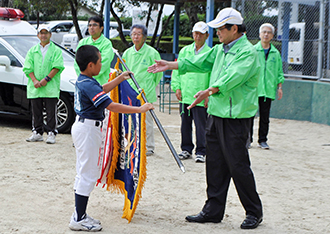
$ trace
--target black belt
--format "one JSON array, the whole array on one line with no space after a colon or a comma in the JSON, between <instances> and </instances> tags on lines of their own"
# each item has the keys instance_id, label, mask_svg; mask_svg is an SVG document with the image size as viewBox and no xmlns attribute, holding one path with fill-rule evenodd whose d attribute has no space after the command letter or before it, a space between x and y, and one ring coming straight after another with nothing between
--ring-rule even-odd
<instances>
[{"instance_id":1,"label":"black belt","mask_svg":"<svg viewBox=\"0 0 330 234\"><path fill-rule=\"evenodd\" d=\"M91 120L95 122L95 126L98 127L102 127L102 121L96 120ZM85 122L85 118L81 117L80 118L79 116L78 121L84 123Z\"/></svg>"}]
</instances>

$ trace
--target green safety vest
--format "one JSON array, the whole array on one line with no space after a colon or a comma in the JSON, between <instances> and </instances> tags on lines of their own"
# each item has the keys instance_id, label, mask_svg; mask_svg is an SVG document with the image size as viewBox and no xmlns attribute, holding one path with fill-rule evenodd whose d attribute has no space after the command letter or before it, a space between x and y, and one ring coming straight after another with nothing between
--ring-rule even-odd
<instances>
[{"instance_id":1,"label":"green safety vest","mask_svg":"<svg viewBox=\"0 0 330 234\"><path fill-rule=\"evenodd\" d=\"M201 73L191 72L181 75L180 76L178 70L173 70L171 78L171 88L175 93L177 89L181 90L182 99L181 103L188 104L188 105L192 104L195 99L194 96L197 92L209 88L210 76L210 72L205 73ZM189 58L195 56L195 42L189 45L182 48L178 55L178 59L183 58ZM204 47L199 54L207 52L211 49L206 43ZM204 106L204 101L196 105L199 106Z\"/></svg>"},{"instance_id":2,"label":"green safety vest","mask_svg":"<svg viewBox=\"0 0 330 234\"><path fill-rule=\"evenodd\" d=\"M264 50L260 41L254 46L258 52L258 56L261 67L260 72L258 88L258 97L265 97L269 98L273 100L276 98L277 85L284 82L284 78L282 66L282 61L281 56L278 50L272 45L271 45L267 60L265 60L265 55Z\"/></svg>"},{"instance_id":3,"label":"green safety vest","mask_svg":"<svg viewBox=\"0 0 330 234\"><path fill-rule=\"evenodd\" d=\"M139 51L135 51L135 45L127 49L122 56L125 60L128 67L134 74L135 79L139 85L144 91L146 95L148 102L152 103L157 101L156 91L155 88L161 80L163 73L155 73L155 74L147 72L148 67L155 63L155 60L161 60L159 52L150 46L145 43ZM133 81L130 78L128 81L131 86L134 90L138 91Z\"/></svg>"},{"instance_id":4,"label":"green safety vest","mask_svg":"<svg viewBox=\"0 0 330 234\"><path fill-rule=\"evenodd\" d=\"M223 44L217 45L207 52L188 59L186 58L178 60L179 74L183 74L191 71L204 73L211 71L210 83L209 86L219 88L219 92L210 96L208 106L208 114L223 118L249 118L255 115L258 107L257 89L260 67L256 51L252 44L247 39L245 33L230 49L226 54L224 53Z\"/></svg>"},{"instance_id":5,"label":"green safety vest","mask_svg":"<svg viewBox=\"0 0 330 234\"><path fill-rule=\"evenodd\" d=\"M26 75L28 77L31 72L33 72L37 80L41 80L47 76L53 68L60 69L57 73L47 84L47 85L39 88L35 88L32 80L28 78L27 88L27 99L42 98L59 98L60 92L60 75L64 68L63 58L62 54L62 50L58 47L51 41L49 47L45 55L45 58L43 58L40 48L40 44L33 46L28 52L26 56L24 64L23 71Z\"/></svg>"},{"instance_id":6,"label":"green safety vest","mask_svg":"<svg viewBox=\"0 0 330 234\"><path fill-rule=\"evenodd\" d=\"M110 66L112 61L114 57L114 53L112 49L112 44L110 40L106 38L102 33L101 36L95 41L93 40L91 36L84 38L78 42L77 51L81 46L86 45L92 45L98 48L101 54L101 60L102 66L100 71L98 75L93 77L102 85L108 82L109 78L109 75L111 71ZM79 67L76 62L74 66L76 71L76 74L79 75L81 71L80 71Z\"/></svg>"}]
</instances>

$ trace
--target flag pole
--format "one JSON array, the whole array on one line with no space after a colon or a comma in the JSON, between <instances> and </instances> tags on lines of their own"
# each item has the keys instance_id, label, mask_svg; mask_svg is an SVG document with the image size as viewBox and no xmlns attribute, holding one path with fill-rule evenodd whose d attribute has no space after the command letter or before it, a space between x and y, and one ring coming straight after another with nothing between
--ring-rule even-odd
<instances>
[{"instance_id":1,"label":"flag pole","mask_svg":"<svg viewBox=\"0 0 330 234\"><path fill-rule=\"evenodd\" d=\"M177 153L174 148L163 127L160 122L155 113L153 109L149 110L157 126L161 133L171 152L179 167L183 173L185 173L185 169L184 166L178 156ZM141 88L137 82L134 76L135 75L130 74L130 76L132 80L137 88L139 93L143 94L142 95L143 100L147 103L148 102L146 98L144 93L143 93ZM126 64L119 54L118 52L119 51L114 48L112 48L114 53L115 53L120 60L123 65L127 71L130 71Z\"/></svg>"}]
</instances>

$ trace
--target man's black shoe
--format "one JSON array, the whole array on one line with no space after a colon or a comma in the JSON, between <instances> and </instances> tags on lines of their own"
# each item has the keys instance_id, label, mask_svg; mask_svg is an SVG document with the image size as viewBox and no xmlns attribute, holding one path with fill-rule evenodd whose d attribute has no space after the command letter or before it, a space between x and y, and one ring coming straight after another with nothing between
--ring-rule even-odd
<instances>
[{"instance_id":1,"label":"man's black shoe","mask_svg":"<svg viewBox=\"0 0 330 234\"><path fill-rule=\"evenodd\" d=\"M258 226L262 221L263 220L261 216L261 218L257 218L257 217L251 215L247 215L245 219L242 223L241 225L241 229L254 229L258 227Z\"/></svg>"},{"instance_id":2,"label":"man's black shoe","mask_svg":"<svg viewBox=\"0 0 330 234\"><path fill-rule=\"evenodd\" d=\"M208 217L202 210L199 214L195 215L187 216L186 219L188 222L205 223L210 222L214 223L218 223L221 222L221 219L214 217Z\"/></svg>"}]
</instances>

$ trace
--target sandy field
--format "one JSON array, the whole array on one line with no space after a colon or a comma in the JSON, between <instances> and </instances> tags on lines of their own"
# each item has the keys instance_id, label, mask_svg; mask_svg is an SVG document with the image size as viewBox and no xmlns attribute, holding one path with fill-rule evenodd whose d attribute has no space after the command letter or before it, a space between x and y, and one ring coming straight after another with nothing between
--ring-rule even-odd
<instances>
[{"instance_id":1,"label":"sandy field","mask_svg":"<svg viewBox=\"0 0 330 234\"><path fill-rule=\"evenodd\" d=\"M230 186L225 216L220 224L198 224L185 222L185 216L199 213L206 199L205 164L196 164L194 160L183 161L187 173L182 173L178 167L157 127L155 126L156 154L148 157L147 171L148 175L138 207L131 223L121 218L124 199L122 194L113 194L99 187L92 192L87 211L90 215L102 221L103 233L128 233L132 234L149 233L176 233L180 234L193 233L228 233L232 234L245 233L267 234L292 233L330 233L330 126L306 122L278 119L271 119L269 138L270 151L258 149L255 142L250 150L250 156L258 190L264 207L264 221L256 230L240 230L240 224L246 216L237 196L233 182ZM73 185L75 173L75 154L70 134L59 134L55 145L48 145L44 142L29 143L24 140L30 135L30 122L0 117L0 233L72 233L68 226L74 207L74 198ZM159 105L155 105L157 115L178 153L180 149L180 120L177 109L172 110L172 114L158 112ZM257 119L255 119L254 139L257 139Z\"/></svg>"}]
</instances>

